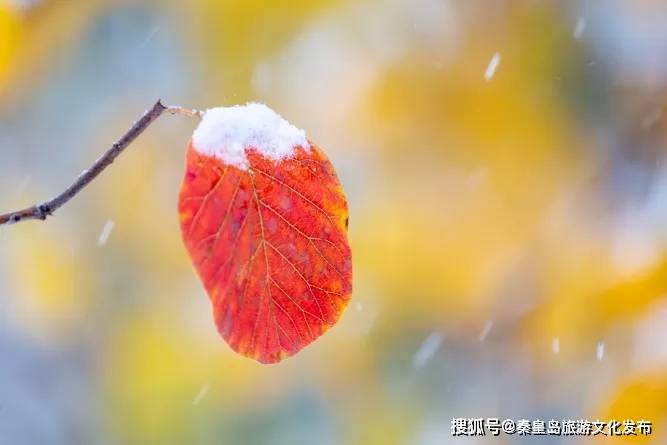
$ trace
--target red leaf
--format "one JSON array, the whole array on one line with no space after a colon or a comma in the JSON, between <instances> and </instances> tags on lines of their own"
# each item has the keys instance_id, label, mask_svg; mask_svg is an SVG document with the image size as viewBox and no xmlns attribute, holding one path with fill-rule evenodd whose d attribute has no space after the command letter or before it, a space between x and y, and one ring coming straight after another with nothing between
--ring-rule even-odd
<instances>
[{"instance_id":1,"label":"red leaf","mask_svg":"<svg viewBox=\"0 0 667 445\"><path fill-rule=\"evenodd\" d=\"M246 168L225 163L220 158L198 152L192 141L188 147L186 171L179 198L179 208L183 240L213 305L214 317L219 333L235 351L264 363L274 363L301 350L337 322L349 299L352 287L351 253L347 240L347 204L333 166L320 149L312 143L309 149L295 147L291 156L277 160L269 159L257 150L245 146Z\"/></svg>"}]
</instances>

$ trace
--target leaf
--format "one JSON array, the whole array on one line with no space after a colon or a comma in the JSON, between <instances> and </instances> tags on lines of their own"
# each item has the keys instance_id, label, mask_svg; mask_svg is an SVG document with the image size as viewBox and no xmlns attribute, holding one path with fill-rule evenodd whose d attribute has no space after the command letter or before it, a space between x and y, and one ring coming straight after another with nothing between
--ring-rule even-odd
<instances>
[{"instance_id":1,"label":"leaf","mask_svg":"<svg viewBox=\"0 0 667 445\"><path fill-rule=\"evenodd\" d=\"M334 168L323 152L312 143L310 149L295 146L293 156L278 160L269 159L256 150L246 147L247 169L227 164L215 156L199 153L190 141L187 154L186 171L179 198L179 208L183 240L211 301L218 331L235 351L264 363L274 363L294 354L313 341L337 322L349 299L352 287L351 253L347 240L347 204Z\"/></svg>"}]
</instances>

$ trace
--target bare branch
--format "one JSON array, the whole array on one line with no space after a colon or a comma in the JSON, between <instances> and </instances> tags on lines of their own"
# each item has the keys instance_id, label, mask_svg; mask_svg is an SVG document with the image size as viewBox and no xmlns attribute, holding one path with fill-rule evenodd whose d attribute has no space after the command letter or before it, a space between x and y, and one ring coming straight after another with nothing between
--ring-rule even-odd
<instances>
[{"instance_id":1,"label":"bare branch","mask_svg":"<svg viewBox=\"0 0 667 445\"><path fill-rule=\"evenodd\" d=\"M165 111L171 114L179 114L191 117L196 116L202 117L202 111L188 109L176 106L164 106L159 99L142 117L133 124L131 128L100 157L89 169L84 171L64 192L47 201L21 210L8 213L0 216L0 225L6 225L28 220L44 220L69 201L91 182L107 167L142 133Z\"/></svg>"}]
</instances>

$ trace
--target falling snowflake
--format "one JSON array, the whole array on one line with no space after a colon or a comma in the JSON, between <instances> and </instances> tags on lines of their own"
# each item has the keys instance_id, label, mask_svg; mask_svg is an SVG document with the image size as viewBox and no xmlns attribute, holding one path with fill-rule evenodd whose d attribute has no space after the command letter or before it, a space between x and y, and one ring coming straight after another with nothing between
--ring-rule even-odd
<instances>
[{"instance_id":1,"label":"falling snowflake","mask_svg":"<svg viewBox=\"0 0 667 445\"><path fill-rule=\"evenodd\" d=\"M603 342L599 342L597 345L596 352L596 356L598 361L600 361L603 359L605 350L605 346Z\"/></svg>"},{"instance_id":2,"label":"falling snowflake","mask_svg":"<svg viewBox=\"0 0 667 445\"><path fill-rule=\"evenodd\" d=\"M493 326L493 321L487 321L479 336L479 341L482 342L485 340L491 330Z\"/></svg>"},{"instance_id":3,"label":"falling snowflake","mask_svg":"<svg viewBox=\"0 0 667 445\"><path fill-rule=\"evenodd\" d=\"M427 364L431 360L442 344L443 336L441 332L432 332L423 342L413 357L413 367L417 369L421 368Z\"/></svg>"},{"instance_id":4,"label":"falling snowflake","mask_svg":"<svg viewBox=\"0 0 667 445\"><path fill-rule=\"evenodd\" d=\"M105 224L98 238L97 245L101 247L106 245L108 241L110 235L113 229L115 224L112 220L108 220Z\"/></svg>"},{"instance_id":5,"label":"falling snowflake","mask_svg":"<svg viewBox=\"0 0 667 445\"><path fill-rule=\"evenodd\" d=\"M583 17L579 17L576 22L575 27L573 33L573 37L578 40L581 38L585 30L586 26L587 23L585 18Z\"/></svg>"},{"instance_id":6,"label":"falling snowflake","mask_svg":"<svg viewBox=\"0 0 667 445\"><path fill-rule=\"evenodd\" d=\"M501 55L497 52L493 54L493 55L489 62L485 71L484 77L487 82L491 80L495 74L499 65L501 61Z\"/></svg>"},{"instance_id":7,"label":"falling snowflake","mask_svg":"<svg viewBox=\"0 0 667 445\"><path fill-rule=\"evenodd\" d=\"M195 397L192 402L192 405L198 405L206 395L210 389L210 385L208 383L204 383L206 384L203 384L200 390Z\"/></svg>"}]
</instances>

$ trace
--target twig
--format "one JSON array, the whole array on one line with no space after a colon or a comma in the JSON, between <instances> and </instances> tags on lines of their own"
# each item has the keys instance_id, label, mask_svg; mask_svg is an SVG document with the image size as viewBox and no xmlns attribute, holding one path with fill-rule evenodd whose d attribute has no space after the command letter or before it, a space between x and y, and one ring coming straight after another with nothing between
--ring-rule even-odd
<instances>
[{"instance_id":1,"label":"twig","mask_svg":"<svg viewBox=\"0 0 667 445\"><path fill-rule=\"evenodd\" d=\"M167 106L166 109L167 112L173 115L180 114L189 117L203 117L203 111L192 109L185 108L178 106Z\"/></svg>"},{"instance_id":2,"label":"twig","mask_svg":"<svg viewBox=\"0 0 667 445\"><path fill-rule=\"evenodd\" d=\"M174 106L164 106L159 99L140 119L136 121L128 131L101 157L87 170L82 173L65 191L48 201L20 210L0 215L0 226L28 220L44 220L69 201L91 182L107 167L142 133L165 111L171 114L179 114L191 117L197 116L201 117L203 113L201 111Z\"/></svg>"}]
</instances>

